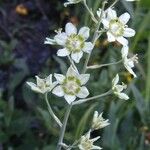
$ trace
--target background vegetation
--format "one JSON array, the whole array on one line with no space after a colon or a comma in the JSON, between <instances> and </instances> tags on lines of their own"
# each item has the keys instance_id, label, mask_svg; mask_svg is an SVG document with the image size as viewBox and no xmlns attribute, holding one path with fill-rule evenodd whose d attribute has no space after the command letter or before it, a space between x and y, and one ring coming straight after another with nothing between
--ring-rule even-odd
<instances>
[{"instance_id":1,"label":"background vegetation","mask_svg":"<svg viewBox=\"0 0 150 150\"><path fill-rule=\"evenodd\" d=\"M45 102L41 96L32 92L26 85L26 81L33 80L33 77L38 74L42 77L51 73L58 72L65 72L69 63L65 59L61 59L56 56L57 47L53 47L43 44L45 37L55 35L54 30L65 25L69 20L79 27L85 25L94 28L93 22L89 20L89 16L81 4L65 8L63 6L63 0L0 0L0 150L54 150L58 139L59 132L58 128L48 113ZM136 36L130 40L130 53L138 53L139 58L139 62L136 66L136 71L138 78L133 80L132 76L126 72L122 65L106 67L98 70L90 72L92 76L88 86L90 90L91 96L97 94L102 93L111 88L111 80L118 71L122 79L129 87L127 92L130 96L130 101L123 101L114 96L110 96L83 104L79 107L74 107L71 113L65 137L65 142L72 142L88 130L95 109L101 112L104 111L104 117L110 119L111 125L99 132L94 132L92 136L101 135L101 139L96 143L102 146L106 150L150 150L150 25L150 0L141 0L141 2L135 3L129 3L122 1L116 5L116 10L120 14L127 10L131 15L130 26L137 31ZM105 35L97 43L89 64L113 62L121 59L120 50L121 46L117 43L108 44ZM59 118L63 118L66 107L66 102L51 95L49 95L50 102ZM88 0L88 4L96 12L100 4L100 0ZM82 68L82 61L79 67Z\"/></svg>"}]
</instances>

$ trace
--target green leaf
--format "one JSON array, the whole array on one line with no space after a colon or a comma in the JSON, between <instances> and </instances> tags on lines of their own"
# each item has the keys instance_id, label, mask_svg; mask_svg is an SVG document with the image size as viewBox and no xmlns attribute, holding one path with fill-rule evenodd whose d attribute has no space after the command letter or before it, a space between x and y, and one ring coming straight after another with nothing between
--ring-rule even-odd
<instances>
[{"instance_id":1,"label":"green leaf","mask_svg":"<svg viewBox=\"0 0 150 150\"><path fill-rule=\"evenodd\" d=\"M86 130L87 122L91 120L88 120L92 112L96 105L97 104L93 104L87 111L86 110L83 116L82 116L77 127L77 130L75 135L75 139L79 139L84 132L85 128Z\"/></svg>"}]
</instances>

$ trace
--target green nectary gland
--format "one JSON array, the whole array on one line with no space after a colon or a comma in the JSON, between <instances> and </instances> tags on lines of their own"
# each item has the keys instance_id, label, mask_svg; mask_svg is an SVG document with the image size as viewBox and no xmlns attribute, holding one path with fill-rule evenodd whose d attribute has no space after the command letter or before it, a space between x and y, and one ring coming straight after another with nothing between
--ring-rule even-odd
<instances>
[{"instance_id":1,"label":"green nectary gland","mask_svg":"<svg viewBox=\"0 0 150 150\"><path fill-rule=\"evenodd\" d=\"M113 19L115 20L111 20L109 24L109 28L111 33L116 36L123 36L124 32L124 24L122 22L121 23L119 19Z\"/></svg>"},{"instance_id":2,"label":"green nectary gland","mask_svg":"<svg viewBox=\"0 0 150 150\"><path fill-rule=\"evenodd\" d=\"M84 39L81 35L71 34L68 38L66 44L66 48L71 52L75 53L76 52L80 52L81 50L84 46Z\"/></svg>"},{"instance_id":3,"label":"green nectary gland","mask_svg":"<svg viewBox=\"0 0 150 150\"><path fill-rule=\"evenodd\" d=\"M80 86L81 86L80 80L73 76L70 76L66 77L62 85L63 90L65 91L63 92L69 95L73 95L77 94L80 90Z\"/></svg>"}]
</instances>

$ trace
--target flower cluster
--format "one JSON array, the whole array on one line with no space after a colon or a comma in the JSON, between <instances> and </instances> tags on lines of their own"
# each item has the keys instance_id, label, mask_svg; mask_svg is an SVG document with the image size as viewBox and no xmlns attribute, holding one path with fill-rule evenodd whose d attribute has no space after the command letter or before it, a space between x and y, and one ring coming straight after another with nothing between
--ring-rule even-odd
<instances>
[{"instance_id":1,"label":"flower cluster","mask_svg":"<svg viewBox=\"0 0 150 150\"><path fill-rule=\"evenodd\" d=\"M88 74L79 74L78 70L77 69L70 66L67 72L66 76L65 76L61 74L56 74L55 72L54 76L56 79L56 81L54 82L52 82L52 74L47 77L48 78L42 79L41 79L37 76L36 75L37 83L38 84L35 84L31 82L27 82L27 83L31 88L33 91L44 94L49 92L53 89L52 93L58 96L59 97L63 97L64 95L65 100L70 104L77 98L75 97L83 98L87 97L89 94L89 93L88 89L84 86L88 81L90 77L90 75Z\"/></svg>"},{"instance_id":2,"label":"flower cluster","mask_svg":"<svg viewBox=\"0 0 150 150\"><path fill-rule=\"evenodd\" d=\"M90 14L92 19L96 25L96 29L92 41L94 42L87 41L90 35L90 31L89 27L84 26L78 31L75 25L70 22L65 25L65 29L59 29L56 31L56 35L52 38L47 37L44 43L51 45L57 45L61 47L57 52L57 56L63 57L67 57L71 64L67 71L65 75L56 73L54 75L50 74L46 79L42 79L36 76L36 84L31 82L27 82L33 91L43 94L45 94L50 114L52 115L56 122L58 122L62 129L59 143L58 144L61 148L61 144L67 147L63 141L64 132L67 122L71 108L73 105L78 104L101 97L105 95L106 96L110 92L114 94L120 99L129 100L129 96L122 91L128 87L122 81L122 84L118 84L119 80L119 76L118 73L112 81L112 85L111 90L103 94L95 96L89 98L85 98L89 95L89 92L85 85L89 81L90 75L85 73L88 68L88 62L96 40L100 37L101 33L106 32L108 42L119 42L122 47L121 52L122 58L120 62L123 62L124 66L130 74L136 77L136 75L133 70L134 62L138 63L138 58L136 54L132 57L129 57L129 43L127 38L135 36L135 30L129 28L127 24L130 18L130 15L127 11L118 17L117 12L111 6L104 11L105 7L99 8L97 11L97 17L95 17L93 12L86 3L86 0L67 0L64 4L65 7L71 4L76 4L80 2L84 2L83 3ZM110 124L108 119L105 120L102 115L104 114L102 113L99 114L96 110L94 113L91 127L88 133L82 136L77 144L80 150L90 150L95 149L100 150L101 147L93 145L94 142L100 138L99 136L95 138L90 138L91 132L95 130L102 129ZM53 112L48 102L47 95L48 91L59 97L64 97L64 98L70 106L65 117L63 126L61 122ZM76 67L76 63L81 63L81 59L83 56L84 52L88 54L84 64L83 70L84 74L80 74ZM110 64L97 65L96 69L103 66L107 66ZM53 83L52 77L55 76L55 80ZM79 99L77 103L73 101ZM136 1L134 0L125 0L128 1ZM105 0L103 4L107 3ZM102 23L102 28L100 27ZM93 66L90 68L95 68Z\"/></svg>"}]
</instances>

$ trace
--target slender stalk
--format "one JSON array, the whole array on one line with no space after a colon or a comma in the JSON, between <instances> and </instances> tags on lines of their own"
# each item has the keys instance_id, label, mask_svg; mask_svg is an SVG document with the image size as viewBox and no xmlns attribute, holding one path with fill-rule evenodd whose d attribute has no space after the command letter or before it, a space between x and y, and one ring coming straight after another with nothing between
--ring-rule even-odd
<instances>
[{"instance_id":1,"label":"slender stalk","mask_svg":"<svg viewBox=\"0 0 150 150\"><path fill-rule=\"evenodd\" d=\"M108 9L114 7L112 6L116 6L114 5L120 0L115 0L106 10L107 12Z\"/></svg>"},{"instance_id":2,"label":"slender stalk","mask_svg":"<svg viewBox=\"0 0 150 150\"><path fill-rule=\"evenodd\" d=\"M76 70L76 67L73 61L70 57L69 55L68 58L70 62L74 69L75 68Z\"/></svg>"},{"instance_id":3,"label":"slender stalk","mask_svg":"<svg viewBox=\"0 0 150 150\"><path fill-rule=\"evenodd\" d=\"M63 143L64 134L65 134L66 127L70 113L72 106L72 102L69 106L68 104L68 107L66 111L64 119L63 124L61 128L59 139L58 143L57 148L56 150L61 150L62 146L61 144Z\"/></svg>"},{"instance_id":4,"label":"slender stalk","mask_svg":"<svg viewBox=\"0 0 150 150\"><path fill-rule=\"evenodd\" d=\"M102 20L103 12L106 4L107 2L108 1L104 1L102 7L102 12L100 16L99 21L98 21L96 29L94 34L92 42L94 46L97 39L99 36L99 31L98 33ZM91 53L87 54L87 55L84 65L82 73L85 73L87 68L88 63L91 55Z\"/></svg>"},{"instance_id":5,"label":"slender stalk","mask_svg":"<svg viewBox=\"0 0 150 150\"><path fill-rule=\"evenodd\" d=\"M111 94L112 92L112 90L109 90L108 92L98 95L94 96L89 98L83 99L73 102L73 105L77 105L90 101L94 99L100 98Z\"/></svg>"},{"instance_id":6,"label":"slender stalk","mask_svg":"<svg viewBox=\"0 0 150 150\"><path fill-rule=\"evenodd\" d=\"M86 0L84 0L83 3L85 7L91 16L92 20L96 23L98 23L98 22L93 13L92 10L91 11L86 2Z\"/></svg>"},{"instance_id":7,"label":"slender stalk","mask_svg":"<svg viewBox=\"0 0 150 150\"><path fill-rule=\"evenodd\" d=\"M60 127L62 127L62 123L61 122L58 118L54 113L50 105L48 100L47 93L45 95L45 99L48 109L48 110L50 114L59 126Z\"/></svg>"},{"instance_id":8,"label":"slender stalk","mask_svg":"<svg viewBox=\"0 0 150 150\"><path fill-rule=\"evenodd\" d=\"M87 66L87 69L97 69L102 67L111 66L109 65L114 65L118 64L122 62L122 59L118 61L113 63L103 64L99 65Z\"/></svg>"}]
</instances>

